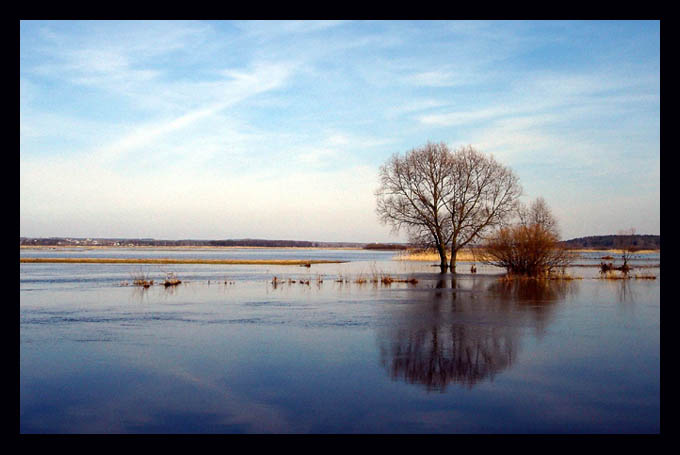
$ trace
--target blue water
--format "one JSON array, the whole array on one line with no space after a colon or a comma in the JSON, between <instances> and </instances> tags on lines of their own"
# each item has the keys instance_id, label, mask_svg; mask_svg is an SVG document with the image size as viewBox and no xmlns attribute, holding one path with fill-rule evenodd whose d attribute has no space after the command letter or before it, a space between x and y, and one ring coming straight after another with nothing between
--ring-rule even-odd
<instances>
[{"instance_id":1,"label":"blue water","mask_svg":"<svg viewBox=\"0 0 680 455\"><path fill-rule=\"evenodd\" d=\"M590 280L503 283L493 272L441 277L429 264L392 261L389 253L334 250L351 262L315 266L179 265L170 267L184 282L176 287L153 286L147 289L123 285L139 267L125 264L20 264L20 429L22 433L654 433L660 430L660 280ZM397 278L417 277L419 283L357 284L356 277L369 278L382 272ZM298 250L306 258L327 258L331 250ZM161 280L167 269L149 265L143 271ZM250 250L260 258L266 250Z\"/></svg>"}]
</instances>

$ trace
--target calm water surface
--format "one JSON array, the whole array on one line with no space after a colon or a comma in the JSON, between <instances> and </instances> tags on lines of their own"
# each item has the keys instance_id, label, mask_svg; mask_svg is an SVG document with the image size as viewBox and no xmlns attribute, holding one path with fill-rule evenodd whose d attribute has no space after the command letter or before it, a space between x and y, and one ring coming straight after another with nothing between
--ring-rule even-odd
<instances>
[{"instance_id":1,"label":"calm water surface","mask_svg":"<svg viewBox=\"0 0 680 455\"><path fill-rule=\"evenodd\" d=\"M23 433L638 433L660 432L660 280L603 281L589 278L594 272L575 267L572 274L586 276L584 280L504 283L492 267L477 267L480 273L441 277L430 264L391 260L392 253L343 250L277 250L287 258L342 258L350 263L312 266L202 265L143 266L120 264L20 264L20 428ZM120 285L140 269L159 281L170 270L185 281L174 289L156 286L146 289ZM387 286L353 282L383 271L397 278L418 278L418 284L397 283ZM266 250L239 251L240 257L264 258ZM199 250L179 253L218 256L223 253ZM158 257L172 257L167 251L157 250ZM103 250L100 254L138 254ZM659 268L642 270L659 276Z\"/></svg>"}]
</instances>

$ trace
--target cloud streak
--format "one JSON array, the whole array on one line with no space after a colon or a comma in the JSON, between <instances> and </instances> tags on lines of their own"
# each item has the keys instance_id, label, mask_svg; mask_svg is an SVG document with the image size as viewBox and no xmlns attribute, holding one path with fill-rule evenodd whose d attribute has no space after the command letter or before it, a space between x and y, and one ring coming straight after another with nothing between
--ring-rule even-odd
<instances>
[{"instance_id":1,"label":"cloud streak","mask_svg":"<svg viewBox=\"0 0 680 455\"><path fill-rule=\"evenodd\" d=\"M514 168L531 196L543 195L562 217L565 236L589 235L588 226L569 221L591 217L593 229L614 229L624 213L645 212L633 222L654 229L659 223L660 92L658 23L394 21L166 22L44 22L22 21L20 55L20 178L22 235L76 235L106 235L107 230L167 238L246 236L283 237L297 233L313 240L401 241L376 221L373 196L378 167L393 153L409 150L430 140L459 145L472 144ZM610 222L598 214L607 200L617 202ZM603 195L595 206L588 194Z\"/></svg>"}]
</instances>

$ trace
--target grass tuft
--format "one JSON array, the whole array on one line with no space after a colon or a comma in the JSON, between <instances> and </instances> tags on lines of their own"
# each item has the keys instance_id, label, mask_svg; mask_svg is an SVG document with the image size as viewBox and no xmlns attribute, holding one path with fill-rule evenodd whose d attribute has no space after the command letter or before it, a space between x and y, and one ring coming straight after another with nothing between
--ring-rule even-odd
<instances>
[{"instance_id":1,"label":"grass tuft","mask_svg":"<svg viewBox=\"0 0 680 455\"><path fill-rule=\"evenodd\" d=\"M130 273L131 278L133 286L139 286L147 288L153 285L153 280L150 279L149 273L139 268Z\"/></svg>"},{"instance_id":2,"label":"grass tuft","mask_svg":"<svg viewBox=\"0 0 680 455\"><path fill-rule=\"evenodd\" d=\"M176 276L174 272L167 272L166 274L166 278L164 282L164 287L175 286L181 284L181 280L179 280Z\"/></svg>"}]
</instances>

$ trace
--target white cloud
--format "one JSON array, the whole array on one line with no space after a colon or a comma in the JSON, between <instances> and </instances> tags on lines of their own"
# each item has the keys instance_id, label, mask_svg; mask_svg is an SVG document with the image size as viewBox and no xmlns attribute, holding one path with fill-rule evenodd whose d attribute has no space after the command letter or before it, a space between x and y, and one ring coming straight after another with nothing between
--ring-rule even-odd
<instances>
[{"instance_id":1,"label":"white cloud","mask_svg":"<svg viewBox=\"0 0 680 455\"><path fill-rule=\"evenodd\" d=\"M481 76L478 72L468 71L463 71L451 69L446 69L442 70L433 70L415 73L405 77L405 82L419 86L432 87L448 87L461 86L471 84L479 84L484 79L488 79L489 76Z\"/></svg>"},{"instance_id":2,"label":"white cloud","mask_svg":"<svg viewBox=\"0 0 680 455\"><path fill-rule=\"evenodd\" d=\"M323 31L345 24L348 21L336 20L322 20L318 21L306 20L294 20L292 21L240 21L233 23L238 27L249 35L254 36L260 36L269 39L278 35L301 34Z\"/></svg>"},{"instance_id":3,"label":"white cloud","mask_svg":"<svg viewBox=\"0 0 680 455\"><path fill-rule=\"evenodd\" d=\"M21 228L59 222L77 229L80 222L98 223L105 235L106 225L143 223L150 237L155 226L167 234L200 230L208 237L219 237L223 226L233 226L234 235L252 235L240 230L271 228L272 218L288 233L305 230L311 237L324 224L339 235L354 229L341 219L362 219L361 228L386 240L388 230L375 222L372 187L379 163L394 151L409 149L427 140L447 140L456 145L472 144L522 172L531 192L548 193L579 217L578 205L559 198L561 190L587 198L586 192L601 188L605 196L621 192L599 182L641 173L626 186L658 197L660 100L658 68L643 69L635 62L595 62L568 70L545 70L543 65L520 57L565 37L569 24L538 23L553 32L536 34L526 23L440 22L255 22L211 24L180 22L130 22L41 23L34 34L22 33L20 96ZM623 208L636 202L617 199Z\"/></svg>"},{"instance_id":4,"label":"white cloud","mask_svg":"<svg viewBox=\"0 0 680 455\"><path fill-rule=\"evenodd\" d=\"M432 114L422 115L419 119L421 123L442 126L457 126L477 122L481 120L488 120L498 118L498 117L508 115L513 112L510 108L501 106L496 107L484 108L477 110L458 111L441 114Z\"/></svg>"},{"instance_id":5,"label":"white cloud","mask_svg":"<svg viewBox=\"0 0 680 455\"><path fill-rule=\"evenodd\" d=\"M369 150L392 143L394 139L367 136L331 131L315 143L310 143L310 138L299 138L293 141L302 145L293 145L288 148L286 154L294 158L298 163L310 166L315 169L320 168L341 168L346 166L345 160L349 159L354 162Z\"/></svg>"}]
</instances>

